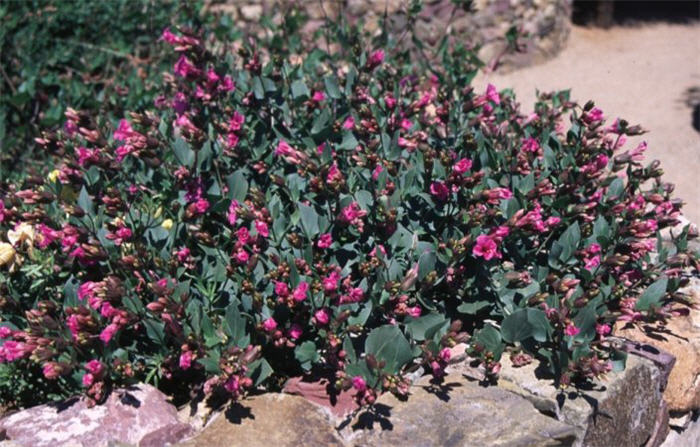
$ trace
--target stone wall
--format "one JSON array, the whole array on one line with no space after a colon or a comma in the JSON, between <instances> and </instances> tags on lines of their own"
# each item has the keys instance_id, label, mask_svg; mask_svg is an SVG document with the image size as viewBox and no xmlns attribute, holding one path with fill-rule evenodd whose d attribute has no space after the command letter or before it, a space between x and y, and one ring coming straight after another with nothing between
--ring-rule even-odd
<instances>
[{"instance_id":1,"label":"stone wall","mask_svg":"<svg viewBox=\"0 0 700 447\"><path fill-rule=\"evenodd\" d=\"M466 43L481 46L479 56L488 63L499 57L506 47L505 34L513 24L528 36L521 39L523 52L502 56L500 65L505 68L516 68L540 62L556 55L565 45L569 35L572 0L474 0L469 11L456 7L451 0L424 0L422 11L413 25L419 38L430 46L436 44L447 31L452 31ZM402 32L407 26L407 10L411 0L210 0L209 9L229 13L244 26L256 23L265 14L279 21L288 9L297 6L304 8L310 20L305 30L309 33L318 28L326 16L332 18L340 14L351 20L363 19L366 31L378 34L381 20L386 12L388 28L395 32Z\"/></svg>"}]
</instances>

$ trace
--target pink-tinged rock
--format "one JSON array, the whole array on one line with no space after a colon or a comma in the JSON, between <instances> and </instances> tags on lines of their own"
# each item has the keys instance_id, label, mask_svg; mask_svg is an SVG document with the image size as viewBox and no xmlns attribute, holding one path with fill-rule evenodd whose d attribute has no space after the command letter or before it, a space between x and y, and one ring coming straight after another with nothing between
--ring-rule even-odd
<instances>
[{"instance_id":1,"label":"pink-tinged rock","mask_svg":"<svg viewBox=\"0 0 700 447\"><path fill-rule=\"evenodd\" d=\"M285 384L283 391L288 394L299 395L307 400L323 407L329 410L334 417L344 417L359 408L354 398L354 390L342 391L333 394L329 393L329 383L327 379L311 382L304 381L302 377L295 377L289 379Z\"/></svg>"},{"instance_id":2,"label":"pink-tinged rock","mask_svg":"<svg viewBox=\"0 0 700 447\"><path fill-rule=\"evenodd\" d=\"M191 430L190 426L179 421L176 408L166 401L166 396L156 389L148 385L141 384L130 388L113 392L105 403L89 408L84 400L76 398L63 402L38 406L15 413L0 420L0 433L4 432L7 439L21 445L36 447L82 446L87 447L100 447L120 443L150 447L162 446L179 441L189 435Z\"/></svg>"}]
</instances>

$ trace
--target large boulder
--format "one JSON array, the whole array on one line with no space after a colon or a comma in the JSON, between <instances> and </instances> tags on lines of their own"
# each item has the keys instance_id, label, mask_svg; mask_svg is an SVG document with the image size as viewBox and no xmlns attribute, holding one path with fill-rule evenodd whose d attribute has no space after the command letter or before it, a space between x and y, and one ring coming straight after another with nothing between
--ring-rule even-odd
<instances>
[{"instance_id":1,"label":"large boulder","mask_svg":"<svg viewBox=\"0 0 700 447\"><path fill-rule=\"evenodd\" d=\"M402 401L390 394L385 394L378 399L373 413L368 412L360 413L351 424L342 431L351 445L364 446L514 446L570 446L576 439L574 427L542 414L527 400L515 394L496 387L483 387L458 375L448 375L441 386L430 384L429 377L423 377L411 387L409 399Z\"/></svg>"},{"instance_id":2,"label":"large boulder","mask_svg":"<svg viewBox=\"0 0 700 447\"><path fill-rule=\"evenodd\" d=\"M166 396L156 389L148 385L142 384L113 392L103 404L89 408L85 400L76 398L59 403L36 406L13 414L0 420L0 439L4 438L22 446L43 447L73 446L78 447L104 447L120 443L129 445L150 446L157 447L176 442L189 434L191 427L179 421L176 408L167 402Z\"/></svg>"},{"instance_id":3,"label":"large boulder","mask_svg":"<svg viewBox=\"0 0 700 447\"><path fill-rule=\"evenodd\" d=\"M556 388L551 380L544 379L537 369L537 362L521 367L515 367L506 356L502 360L502 367L498 382L498 388L509 391L528 400L543 413L552 415L561 421L575 427L577 440L574 445L592 447L608 447L612 445L624 446L628 445L643 446L651 439L664 439L657 434L661 430L667 430L667 425L656 422L668 416L662 406L662 376L660 370L649 360L629 355L625 371L610 373L606 380L597 382L587 389L569 389L565 391ZM461 370L464 375L479 379L479 370L466 367ZM458 371L460 365L454 365L453 370Z\"/></svg>"},{"instance_id":4,"label":"large boulder","mask_svg":"<svg viewBox=\"0 0 700 447\"><path fill-rule=\"evenodd\" d=\"M181 446L223 447L238 446L255 447L282 446L342 446L343 442L337 435L327 413L321 408L301 397L285 394L270 393L252 397L239 404L234 404L226 411L220 414L204 428L202 432L193 438L183 442Z\"/></svg>"}]
</instances>

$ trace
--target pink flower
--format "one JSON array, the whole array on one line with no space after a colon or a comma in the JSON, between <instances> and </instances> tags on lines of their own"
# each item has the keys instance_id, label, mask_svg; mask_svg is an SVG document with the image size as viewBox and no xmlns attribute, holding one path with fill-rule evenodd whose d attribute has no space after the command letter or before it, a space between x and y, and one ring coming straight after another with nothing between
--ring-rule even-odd
<instances>
[{"instance_id":1,"label":"pink flower","mask_svg":"<svg viewBox=\"0 0 700 447\"><path fill-rule=\"evenodd\" d=\"M250 234L248 229L245 227L241 227L237 230L236 234L238 239L239 244L245 245L249 242L250 238Z\"/></svg>"},{"instance_id":2,"label":"pink flower","mask_svg":"<svg viewBox=\"0 0 700 447\"><path fill-rule=\"evenodd\" d=\"M99 161L99 149L90 149L80 146L75 149L76 156L78 157L78 165L82 167L89 163L95 163Z\"/></svg>"},{"instance_id":3,"label":"pink flower","mask_svg":"<svg viewBox=\"0 0 700 447\"><path fill-rule=\"evenodd\" d=\"M495 258L501 259L502 255L499 251L496 243L491 236L482 234L476 238L476 244L473 248L472 252L474 256L478 256L483 257L486 261Z\"/></svg>"},{"instance_id":4,"label":"pink flower","mask_svg":"<svg viewBox=\"0 0 700 447\"><path fill-rule=\"evenodd\" d=\"M377 164L374 169L372 175L373 180L377 180L379 176L384 170L383 166L381 164Z\"/></svg>"},{"instance_id":5,"label":"pink flower","mask_svg":"<svg viewBox=\"0 0 700 447\"><path fill-rule=\"evenodd\" d=\"M93 359L85 364L85 369L96 376L100 376L103 372L104 370L104 366L99 360Z\"/></svg>"},{"instance_id":6,"label":"pink flower","mask_svg":"<svg viewBox=\"0 0 700 447\"><path fill-rule=\"evenodd\" d=\"M187 57L182 54L175 64L173 70L175 74L183 78L200 76L198 75L202 72L194 66Z\"/></svg>"},{"instance_id":7,"label":"pink flower","mask_svg":"<svg viewBox=\"0 0 700 447\"><path fill-rule=\"evenodd\" d=\"M447 364L451 358L451 351L449 348L445 348L440 351L439 356L440 360Z\"/></svg>"},{"instance_id":8,"label":"pink flower","mask_svg":"<svg viewBox=\"0 0 700 447\"><path fill-rule=\"evenodd\" d=\"M596 324L596 333L602 337L607 335L611 333L611 327L607 324Z\"/></svg>"},{"instance_id":9,"label":"pink flower","mask_svg":"<svg viewBox=\"0 0 700 447\"><path fill-rule=\"evenodd\" d=\"M337 271L333 271L326 277L322 280L323 288L324 286L324 291L328 293L336 291L338 288L338 284L341 278L340 274Z\"/></svg>"},{"instance_id":10,"label":"pink flower","mask_svg":"<svg viewBox=\"0 0 700 447\"><path fill-rule=\"evenodd\" d=\"M381 49L374 51L370 56L367 61L367 65L371 68L373 68L383 63L385 56L385 52Z\"/></svg>"},{"instance_id":11,"label":"pink flower","mask_svg":"<svg viewBox=\"0 0 700 447\"><path fill-rule=\"evenodd\" d=\"M313 94L311 99L315 102L319 103L325 99L325 94L321 91L315 91Z\"/></svg>"},{"instance_id":12,"label":"pink flower","mask_svg":"<svg viewBox=\"0 0 700 447\"><path fill-rule=\"evenodd\" d=\"M318 325L327 325L330 321L330 313L328 309L327 308L324 308L320 309L314 313L314 317Z\"/></svg>"},{"instance_id":13,"label":"pink flower","mask_svg":"<svg viewBox=\"0 0 700 447\"><path fill-rule=\"evenodd\" d=\"M239 380L238 376L233 375L224 384L224 388L227 392L232 393L236 393L239 391L240 387Z\"/></svg>"},{"instance_id":14,"label":"pink flower","mask_svg":"<svg viewBox=\"0 0 700 447\"><path fill-rule=\"evenodd\" d=\"M522 140L521 150L524 152L535 153L536 153L540 150L540 146L538 141L531 137L529 137Z\"/></svg>"},{"instance_id":15,"label":"pink flower","mask_svg":"<svg viewBox=\"0 0 700 447\"><path fill-rule=\"evenodd\" d=\"M261 220L256 220L255 222L255 226L257 233L261 236L266 238L269 237L269 231L267 223Z\"/></svg>"},{"instance_id":16,"label":"pink flower","mask_svg":"<svg viewBox=\"0 0 700 447\"><path fill-rule=\"evenodd\" d=\"M332 236L330 233L325 233L320 236L317 242L317 247L321 249L325 249L329 248L332 244L333 243Z\"/></svg>"},{"instance_id":17,"label":"pink flower","mask_svg":"<svg viewBox=\"0 0 700 447\"><path fill-rule=\"evenodd\" d=\"M235 225L237 218L237 214L236 212L239 207L238 201L234 200L230 204L227 215L227 219L230 225Z\"/></svg>"},{"instance_id":18,"label":"pink flower","mask_svg":"<svg viewBox=\"0 0 700 447\"><path fill-rule=\"evenodd\" d=\"M269 333L275 331L277 328L277 322L272 318L267 318L262 324L263 329L267 332Z\"/></svg>"},{"instance_id":19,"label":"pink flower","mask_svg":"<svg viewBox=\"0 0 700 447\"><path fill-rule=\"evenodd\" d=\"M288 285L286 283L277 281L275 284L275 294L280 297L284 298L288 297L290 292L289 289Z\"/></svg>"},{"instance_id":20,"label":"pink flower","mask_svg":"<svg viewBox=\"0 0 700 447\"><path fill-rule=\"evenodd\" d=\"M250 257L250 255L245 250L241 248L241 249L237 250L234 256L236 260L239 264L243 264L247 263Z\"/></svg>"},{"instance_id":21,"label":"pink flower","mask_svg":"<svg viewBox=\"0 0 700 447\"><path fill-rule=\"evenodd\" d=\"M190 251L188 247L184 247L182 248L176 252L176 256L179 262L183 263L187 261L190 255Z\"/></svg>"},{"instance_id":22,"label":"pink flower","mask_svg":"<svg viewBox=\"0 0 700 447\"><path fill-rule=\"evenodd\" d=\"M210 205L210 204L207 199L201 198L200 198L194 202L194 210L195 210L197 214L203 214L209 209Z\"/></svg>"},{"instance_id":23,"label":"pink flower","mask_svg":"<svg viewBox=\"0 0 700 447\"><path fill-rule=\"evenodd\" d=\"M44 364L42 370L44 377L50 380L54 380L58 378L62 373L62 369L58 363L54 362L49 362Z\"/></svg>"},{"instance_id":24,"label":"pink flower","mask_svg":"<svg viewBox=\"0 0 700 447\"><path fill-rule=\"evenodd\" d=\"M449 197L449 190L443 181L436 181L431 184L430 188L430 192L438 201L443 202L447 201Z\"/></svg>"},{"instance_id":25,"label":"pink flower","mask_svg":"<svg viewBox=\"0 0 700 447\"><path fill-rule=\"evenodd\" d=\"M275 150L275 155L282 156L288 163L295 164L299 164L308 157L303 154L295 149L284 140L280 140Z\"/></svg>"},{"instance_id":26,"label":"pink flower","mask_svg":"<svg viewBox=\"0 0 700 447\"><path fill-rule=\"evenodd\" d=\"M500 96L495 86L491 84L487 85L486 93L485 95L487 100L491 101L496 104L500 104Z\"/></svg>"},{"instance_id":27,"label":"pink flower","mask_svg":"<svg viewBox=\"0 0 700 447\"><path fill-rule=\"evenodd\" d=\"M0 326L0 338L8 338L12 336L12 331L9 327L5 326Z\"/></svg>"},{"instance_id":28,"label":"pink flower","mask_svg":"<svg viewBox=\"0 0 700 447\"><path fill-rule=\"evenodd\" d=\"M85 387L89 387L93 385L94 381L94 375L90 373L87 373L83 375L82 380L82 385Z\"/></svg>"},{"instance_id":29,"label":"pink flower","mask_svg":"<svg viewBox=\"0 0 700 447\"><path fill-rule=\"evenodd\" d=\"M397 101L392 94L388 93L387 93L384 98L387 108L392 109L396 106L397 102Z\"/></svg>"},{"instance_id":30,"label":"pink flower","mask_svg":"<svg viewBox=\"0 0 700 447\"><path fill-rule=\"evenodd\" d=\"M352 380L352 384L353 388L360 392L364 392L367 388L367 386L365 380L360 376L354 376Z\"/></svg>"},{"instance_id":31,"label":"pink flower","mask_svg":"<svg viewBox=\"0 0 700 447\"><path fill-rule=\"evenodd\" d=\"M295 340L300 338L303 333L303 330L301 326L297 324L292 324L289 329L287 333L290 338L295 339Z\"/></svg>"},{"instance_id":32,"label":"pink flower","mask_svg":"<svg viewBox=\"0 0 700 447\"><path fill-rule=\"evenodd\" d=\"M570 336L575 336L580 333L580 329L573 324L574 323L568 323L564 330L565 335Z\"/></svg>"},{"instance_id":33,"label":"pink flower","mask_svg":"<svg viewBox=\"0 0 700 447\"><path fill-rule=\"evenodd\" d=\"M463 158L458 161L457 161L453 167L453 172L459 174L463 174L472 168L472 161L466 158Z\"/></svg>"},{"instance_id":34,"label":"pink flower","mask_svg":"<svg viewBox=\"0 0 700 447\"><path fill-rule=\"evenodd\" d=\"M367 215L367 211L362 210L357 202L352 202L342 210L339 219L342 222L352 225L356 226L361 233L363 230L364 223L361 219Z\"/></svg>"},{"instance_id":35,"label":"pink flower","mask_svg":"<svg viewBox=\"0 0 700 447\"><path fill-rule=\"evenodd\" d=\"M417 318L421 316L422 311L420 307L419 306L415 306L407 309L408 315L414 318Z\"/></svg>"},{"instance_id":36,"label":"pink flower","mask_svg":"<svg viewBox=\"0 0 700 447\"><path fill-rule=\"evenodd\" d=\"M352 116L348 116L345 120L342 127L347 130L351 130L354 128L355 122L353 117Z\"/></svg>"},{"instance_id":37,"label":"pink flower","mask_svg":"<svg viewBox=\"0 0 700 447\"><path fill-rule=\"evenodd\" d=\"M292 294L293 297L295 301L300 302L305 300L309 289L309 284L302 280L294 290Z\"/></svg>"},{"instance_id":38,"label":"pink flower","mask_svg":"<svg viewBox=\"0 0 700 447\"><path fill-rule=\"evenodd\" d=\"M109 341L113 338L114 334L118 331L119 327L117 324L112 323L108 325L105 329L103 329L99 336L100 339L105 345L109 343Z\"/></svg>"},{"instance_id":39,"label":"pink flower","mask_svg":"<svg viewBox=\"0 0 700 447\"><path fill-rule=\"evenodd\" d=\"M231 132L235 132L240 130L245 120L244 116L237 111L234 111L233 115L229 122L229 131Z\"/></svg>"},{"instance_id":40,"label":"pink flower","mask_svg":"<svg viewBox=\"0 0 700 447\"><path fill-rule=\"evenodd\" d=\"M351 288L348 293L340 297L340 302L341 304L361 302L364 298L364 291L360 288Z\"/></svg>"},{"instance_id":41,"label":"pink flower","mask_svg":"<svg viewBox=\"0 0 700 447\"><path fill-rule=\"evenodd\" d=\"M596 107L588 112L583 112L582 119L586 124L590 124L604 120L603 111Z\"/></svg>"},{"instance_id":42,"label":"pink flower","mask_svg":"<svg viewBox=\"0 0 700 447\"><path fill-rule=\"evenodd\" d=\"M113 136L114 140L119 141L124 141L128 138L132 136L134 132L131 126L127 120L121 119L119 123L118 127Z\"/></svg>"}]
</instances>

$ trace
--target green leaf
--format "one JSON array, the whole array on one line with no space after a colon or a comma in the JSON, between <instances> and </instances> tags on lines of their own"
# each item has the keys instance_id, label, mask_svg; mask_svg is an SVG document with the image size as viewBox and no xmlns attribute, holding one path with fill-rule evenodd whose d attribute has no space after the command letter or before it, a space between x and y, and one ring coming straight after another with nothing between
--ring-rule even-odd
<instances>
[{"instance_id":1,"label":"green leaf","mask_svg":"<svg viewBox=\"0 0 700 447\"><path fill-rule=\"evenodd\" d=\"M511 343L520 342L532 336L532 328L528 320L528 317L526 309L520 309L505 317L501 325L501 334L504 341Z\"/></svg>"},{"instance_id":2,"label":"green leaf","mask_svg":"<svg viewBox=\"0 0 700 447\"><path fill-rule=\"evenodd\" d=\"M221 371L219 365L219 356L218 352L213 351L211 356L199 359L196 361L201 364L205 367L205 372L212 374L219 374Z\"/></svg>"},{"instance_id":3,"label":"green leaf","mask_svg":"<svg viewBox=\"0 0 700 447\"><path fill-rule=\"evenodd\" d=\"M316 344L311 341L305 341L300 345L295 348L295 357L300 363L303 369L307 371L311 369L312 365L319 360L320 356L317 350Z\"/></svg>"},{"instance_id":4,"label":"green leaf","mask_svg":"<svg viewBox=\"0 0 700 447\"><path fill-rule=\"evenodd\" d=\"M460 304L456 309L460 312L469 315L476 315L479 311L492 305L491 301L476 301L474 302L469 302Z\"/></svg>"},{"instance_id":5,"label":"green leaf","mask_svg":"<svg viewBox=\"0 0 700 447\"><path fill-rule=\"evenodd\" d=\"M242 170L237 170L226 178L227 183L229 187L229 194L233 200L237 200L239 202L243 202L246 197L249 185L246 179L245 174Z\"/></svg>"},{"instance_id":6,"label":"green leaf","mask_svg":"<svg viewBox=\"0 0 700 447\"><path fill-rule=\"evenodd\" d=\"M256 98L256 99L260 100L264 98L265 96L265 90L262 81L259 76L257 76L253 78L252 82L252 86L253 92Z\"/></svg>"},{"instance_id":7,"label":"green leaf","mask_svg":"<svg viewBox=\"0 0 700 447\"><path fill-rule=\"evenodd\" d=\"M414 341L422 341L427 339L443 326L449 325L449 320L444 315L436 313L431 313L415 319L411 318L406 323L406 331Z\"/></svg>"},{"instance_id":8,"label":"green leaf","mask_svg":"<svg viewBox=\"0 0 700 447\"><path fill-rule=\"evenodd\" d=\"M239 311L237 302L233 302L226 308L225 315L224 331L232 340L237 346L241 340L245 338L246 332L246 320Z\"/></svg>"},{"instance_id":9,"label":"green leaf","mask_svg":"<svg viewBox=\"0 0 700 447\"><path fill-rule=\"evenodd\" d=\"M273 370L267 361L263 358L257 360L249 365L249 369L247 375L253 380L254 386L258 386L268 377L272 374Z\"/></svg>"},{"instance_id":10,"label":"green leaf","mask_svg":"<svg viewBox=\"0 0 700 447\"><path fill-rule=\"evenodd\" d=\"M668 283L668 277L663 276L648 287L638 299L635 308L640 311L646 311L653 307L658 307L662 297L665 295Z\"/></svg>"},{"instance_id":11,"label":"green leaf","mask_svg":"<svg viewBox=\"0 0 700 447\"><path fill-rule=\"evenodd\" d=\"M383 370L391 374L395 374L399 372L401 368L413 358L413 356L410 345L401 331L397 326L391 325L385 325L374 329L369 334L365 343L365 353L374 355L377 360L387 362Z\"/></svg>"},{"instance_id":12,"label":"green leaf","mask_svg":"<svg viewBox=\"0 0 700 447\"><path fill-rule=\"evenodd\" d=\"M337 84L336 77L332 76L325 76L324 81L325 87L327 92L330 97L336 99L341 98L341 93Z\"/></svg>"},{"instance_id":13,"label":"green leaf","mask_svg":"<svg viewBox=\"0 0 700 447\"><path fill-rule=\"evenodd\" d=\"M157 347L162 350L166 347L165 337L165 333L164 329L165 325L163 322L157 322L153 320L148 319L144 319L143 322L147 332L148 337L152 340Z\"/></svg>"},{"instance_id":14,"label":"green leaf","mask_svg":"<svg viewBox=\"0 0 700 447\"><path fill-rule=\"evenodd\" d=\"M195 158L195 153L190 147L188 143L181 137L177 137L173 144L173 150L178 162L184 166L191 167L193 166Z\"/></svg>"},{"instance_id":15,"label":"green leaf","mask_svg":"<svg viewBox=\"0 0 700 447\"><path fill-rule=\"evenodd\" d=\"M340 150L352 150L356 148L358 144L357 140L351 131L348 131L343 134L343 139L338 148Z\"/></svg>"},{"instance_id":16,"label":"green leaf","mask_svg":"<svg viewBox=\"0 0 700 447\"><path fill-rule=\"evenodd\" d=\"M474 336L474 340L478 345L482 346L485 350L493 353L495 360L499 360L504 348L503 346L501 334L499 333L498 329L488 323L486 326L477 332Z\"/></svg>"},{"instance_id":17,"label":"green leaf","mask_svg":"<svg viewBox=\"0 0 700 447\"><path fill-rule=\"evenodd\" d=\"M306 98L310 97L310 92L303 80L295 80L291 85L291 91L293 99L297 99L301 97L306 97Z\"/></svg>"},{"instance_id":18,"label":"green leaf","mask_svg":"<svg viewBox=\"0 0 700 447\"><path fill-rule=\"evenodd\" d=\"M320 233L319 226L319 217L315 210L311 207L302 203L298 203L299 211L300 211L302 227L308 238L312 240Z\"/></svg>"},{"instance_id":19,"label":"green leaf","mask_svg":"<svg viewBox=\"0 0 700 447\"><path fill-rule=\"evenodd\" d=\"M328 108L325 108L315 120L311 129L311 134L317 134L325 129L330 119L330 112Z\"/></svg>"},{"instance_id":20,"label":"green leaf","mask_svg":"<svg viewBox=\"0 0 700 447\"><path fill-rule=\"evenodd\" d=\"M93 201L86 189L83 185L79 194L77 202L78 206L84 211L90 215L94 214L94 206Z\"/></svg>"},{"instance_id":21,"label":"green leaf","mask_svg":"<svg viewBox=\"0 0 700 447\"><path fill-rule=\"evenodd\" d=\"M428 251L421 254L418 261L418 279L421 280L429 273L434 270L436 262L436 253L433 251Z\"/></svg>"}]
</instances>

